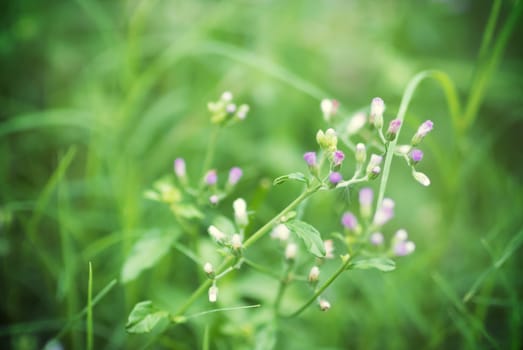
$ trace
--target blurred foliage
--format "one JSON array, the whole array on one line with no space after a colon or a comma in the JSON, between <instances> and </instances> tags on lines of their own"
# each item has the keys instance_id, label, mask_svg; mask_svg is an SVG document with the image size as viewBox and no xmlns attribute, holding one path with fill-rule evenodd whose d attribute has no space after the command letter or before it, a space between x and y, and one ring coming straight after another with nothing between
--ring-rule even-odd
<instances>
[{"instance_id":1,"label":"blurred foliage","mask_svg":"<svg viewBox=\"0 0 523 350\"><path fill-rule=\"evenodd\" d=\"M0 336L0 348L37 349L56 336L66 349L82 349L86 343L85 322L89 260L93 265L94 327L95 349L150 348L196 349L202 345L205 324L209 324L211 349L249 349L275 343L277 349L521 348L523 286L519 275L523 238L523 164L519 155L523 142L522 46L516 44L523 33L520 21L516 24L500 64L490 80L475 124L465 133L456 135L449 121L449 113L441 89L433 82L422 83L408 112L405 135L413 131L422 119L434 119L436 126L421 168L434 182L428 190L415 184L403 167L394 165L387 195L397 200L397 224L407 228L417 245L416 254L400 261L394 274L354 270L328 289L333 308L325 315L312 308L300 317L280 323L278 328L256 329L257 321L265 317L263 308L210 315L146 336L127 335L124 328L130 309L140 300L151 299L168 309L176 309L198 285L199 268L173 248L155 267L128 284L114 284L135 241L147 231L171 227L174 221L169 211L143 198L143 193L157 179L171 171L174 157L186 157L189 174L198 174L210 131L206 104L228 89L252 106L247 121L224 132L216 149L216 168L244 167L246 175L237 192L252 204L257 214L254 226L264 223L299 192L295 184L269 188L266 181L303 168L302 153L313 148L315 131L323 126L318 103L324 96L339 99L345 115L367 106L373 96L381 96L387 103L386 116L393 118L408 80L418 71L433 67L450 74L463 101L468 96L476 69L479 48L492 4L487 1L458 0L358 1L203 1L104 1L98 0L52 1L19 0L3 2L0 6ZM224 281L220 291L224 306L241 299L248 303L273 298L276 282L256 273L243 271ZM305 217L322 232L336 231L343 208L336 196L324 195L311 200ZM511 0L501 2L499 23L504 23L514 9ZM292 307L304 298L302 290L290 289L285 301ZM254 259L278 259L268 247L252 254ZM350 192L343 195L347 206L355 199ZM230 214L230 203L223 203L223 214ZM194 312L206 308L202 301L193 307ZM56 349L59 343L53 342L46 349Z\"/></svg>"}]
</instances>

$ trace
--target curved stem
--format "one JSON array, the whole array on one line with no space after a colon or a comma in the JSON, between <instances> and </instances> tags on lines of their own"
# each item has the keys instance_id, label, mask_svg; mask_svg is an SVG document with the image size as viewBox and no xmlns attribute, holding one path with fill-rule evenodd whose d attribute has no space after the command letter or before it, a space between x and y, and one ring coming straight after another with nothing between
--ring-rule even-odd
<instances>
[{"instance_id":1,"label":"curved stem","mask_svg":"<svg viewBox=\"0 0 523 350\"><path fill-rule=\"evenodd\" d=\"M297 316L303 312L306 308L316 301L319 296L336 280L338 276L346 270L351 260L350 258L347 258L340 266L330 278L310 297L308 301L301 306L298 310L289 315L281 315L281 317L290 318Z\"/></svg>"},{"instance_id":2,"label":"curved stem","mask_svg":"<svg viewBox=\"0 0 523 350\"><path fill-rule=\"evenodd\" d=\"M219 131L220 131L220 127L218 126L213 127L213 128L209 137L209 140L202 168L202 174L201 178L203 179L205 175L205 174L209 169L211 166L213 161L215 148L218 137ZM199 191L201 191L203 187L205 182L203 181L202 181L199 188Z\"/></svg>"}]
</instances>

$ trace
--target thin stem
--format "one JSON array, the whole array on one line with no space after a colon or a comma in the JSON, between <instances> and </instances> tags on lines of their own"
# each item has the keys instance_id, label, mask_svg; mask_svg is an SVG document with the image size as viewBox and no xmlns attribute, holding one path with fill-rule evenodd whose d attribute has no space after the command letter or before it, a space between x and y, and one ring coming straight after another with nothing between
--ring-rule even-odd
<instances>
[{"instance_id":1,"label":"thin stem","mask_svg":"<svg viewBox=\"0 0 523 350\"><path fill-rule=\"evenodd\" d=\"M302 313L309 306L316 301L319 296L337 279L340 274L344 272L347 268L351 259L347 258L340 266L330 278L311 296L307 302L303 304L300 308L291 314L281 317L290 318L295 317Z\"/></svg>"},{"instance_id":2,"label":"thin stem","mask_svg":"<svg viewBox=\"0 0 523 350\"><path fill-rule=\"evenodd\" d=\"M202 179L205 175L206 171L208 171L212 164L214 156L216 143L217 141L220 129L219 125L215 127L214 126L209 137L209 140L204 160L202 170ZM204 182L202 182L200 189L203 187Z\"/></svg>"},{"instance_id":3,"label":"thin stem","mask_svg":"<svg viewBox=\"0 0 523 350\"><path fill-rule=\"evenodd\" d=\"M289 281L289 274L292 268L292 263L288 262L286 265L285 271L280 279L280 283L279 284L277 293L274 304L274 311L275 315L277 315L284 293L288 285Z\"/></svg>"},{"instance_id":4,"label":"thin stem","mask_svg":"<svg viewBox=\"0 0 523 350\"><path fill-rule=\"evenodd\" d=\"M244 263L254 269L262 273L272 277L276 279L280 279L280 276L271 270L262 265L259 264L252 261L248 259L244 258Z\"/></svg>"},{"instance_id":5,"label":"thin stem","mask_svg":"<svg viewBox=\"0 0 523 350\"><path fill-rule=\"evenodd\" d=\"M490 47L490 43L492 39L501 8L502 2L501 0L494 0L492 6L485 31L483 35L481 46L479 52L479 59L481 63L487 53L488 48Z\"/></svg>"},{"instance_id":6,"label":"thin stem","mask_svg":"<svg viewBox=\"0 0 523 350\"><path fill-rule=\"evenodd\" d=\"M401 125L398 130L396 138L390 142L387 148L386 156L381 179L376 210L378 210L383 200L386 188L395 147L399 138L406 112L415 91L420 82L426 78L431 76L432 72L430 71L423 71L413 77L407 86L402 99L397 117L401 121Z\"/></svg>"},{"instance_id":7,"label":"thin stem","mask_svg":"<svg viewBox=\"0 0 523 350\"><path fill-rule=\"evenodd\" d=\"M86 350L93 350L93 315L92 294L93 276L92 269L92 265L89 261L88 281L87 310L87 320L86 325L87 341Z\"/></svg>"},{"instance_id":8,"label":"thin stem","mask_svg":"<svg viewBox=\"0 0 523 350\"><path fill-rule=\"evenodd\" d=\"M258 240L282 217L292 210L307 198L320 189L321 185L318 185L305 191L278 214L254 233L250 238L245 241L243 246L245 250L251 245ZM186 301L175 314L175 317L180 316L211 286L212 282L209 278L201 284ZM227 269L236 258L235 256L228 256L217 269L218 274Z\"/></svg>"}]
</instances>

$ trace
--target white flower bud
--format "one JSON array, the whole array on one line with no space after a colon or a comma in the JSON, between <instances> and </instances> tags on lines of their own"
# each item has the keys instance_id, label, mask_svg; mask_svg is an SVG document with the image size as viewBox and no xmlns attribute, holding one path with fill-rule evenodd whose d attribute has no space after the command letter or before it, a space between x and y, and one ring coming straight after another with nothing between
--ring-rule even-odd
<instances>
[{"instance_id":1,"label":"white flower bud","mask_svg":"<svg viewBox=\"0 0 523 350\"><path fill-rule=\"evenodd\" d=\"M356 148L355 157L358 164L362 164L365 162L366 158L366 148L364 144L362 143L358 143L356 146Z\"/></svg>"},{"instance_id":2,"label":"white flower bud","mask_svg":"<svg viewBox=\"0 0 523 350\"><path fill-rule=\"evenodd\" d=\"M208 274L212 274L214 271L213 265L209 262L207 262L205 263L203 268L205 273Z\"/></svg>"},{"instance_id":3,"label":"white flower bud","mask_svg":"<svg viewBox=\"0 0 523 350\"><path fill-rule=\"evenodd\" d=\"M210 225L208 229L208 232L212 238L219 242L223 241L226 237L226 235L216 227L214 225Z\"/></svg>"},{"instance_id":4,"label":"white flower bud","mask_svg":"<svg viewBox=\"0 0 523 350\"><path fill-rule=\"evenodd\" d=\"M356 134L365 124L367 119L365 113L361 112L355 114L349 121L346 127L346 131L349 136L352 135Z\"/></svg>"},{"instance_id":5,"label":"white flower bud","mask_svg":"<svg viewBox=\"0 0 523 350\"><path fill-rule=\"evenodd\" d=\"M424 186L429 186L431 182L427 175L421 172L413 171L412 174L416 181L417 181Z\"/></svg>"},{"instance_id":6,"label":"white flower bud","mask_svg":"<svg viewBox=\"0 0 523 350\"><path fill-rule=\"evenodd\" d=\"M331 305L327 300L323 299L319 301L320 310L322 311L326 311L330 309L331 307Z\"/></svg>"},{"instance_id":7,"label":"white flower bud","mask_svg":"<svg viewBox=\"0 0 523 350\"><path fill-rule=\"evenodd\" d=\"M290 231L288 228L285 224L279 224L274 227L274 228L271 233L271 238L277 239L281 241L287 241L290 235Z\"/></svg>"},{"instance_id":8,"label":"white flower bud","mask_svg":"<svg viewBox=\"0 0 523 350\"><path fill-rule=\"evenodd\" d=\"M209 302L214 303L217 301L218 293L218 288L216 285L212 285L209 289L208 293L209 301Z\"/></svg>"},{"instance_id":9,"label":"white flower bud","mask_svg":"<svg viewBox=\"0 0 523 350\"><path fill-rule=\"evenodd\" d=\"M398 241L406 241L408 237L408 234L406 230L404 229L399 229L395 234L394 238Z\"/></svg>"},{"instance_id":10,"label":"white flower bud","mask_svg":"<svg viewBox=\"0 0 523 350\"><path fill-rule=\"evenodd\" d=\"M309 274L308 278L309 282L314 283L318 282L319 277L320 273L320 270L318 266L313 266L310 271Z\"/></svg>"},{"instance_id":11,"label":"white flower bud","mask_svg":"<svg viewBox=\"0 0 523 350\"><path fill-rule=\"evenodd\" d=\"M247 207L245 200L241 198L237 198L233 203L233 206L235 218L236 223L241 227L243 227L247 226L248 222Z\"/></svg>"},{"instance_id":12,"label":"white flower bud","mask_svg":"<svg viewBox=\"0 0 523 350\"><path fill-rule=\"evenodd\" d=\"M231 238L231 245L234 250L238 250L242 248L242 239L240 234L233 234Z\"/></svg>"},{"instance_id":13,"label":"white flower bud","mask_svg":"<svg viewBox=\"0 0 523 350\"><path fill-rule=\"evenodd\" d=\"M221 100L225 101L223 102L228 102L232 100L233 98L233 94L229 91L225 91L221 96Z\"/></svg>"},{"instance_id":14,"label":"white flower bud","mask_svg":"<svg viewBox=\"0 0 523 350\"><path fill-rule=\"evenodd\" d=\"M285 253L285 258L288 260L294 260L296 256L298 247L297 246L295 243L290 243L286 246Z\"/></svg>"}]
</instances>

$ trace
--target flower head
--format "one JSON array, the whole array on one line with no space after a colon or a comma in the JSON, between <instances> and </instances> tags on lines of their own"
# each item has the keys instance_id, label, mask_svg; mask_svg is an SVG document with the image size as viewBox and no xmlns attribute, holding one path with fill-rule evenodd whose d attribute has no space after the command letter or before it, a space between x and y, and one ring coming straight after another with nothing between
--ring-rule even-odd
<instances>
[{"instance_id":1,"label":"flower head","mask_svg":"<svg viewBox=\"0 0 523 350\"><path fill-rule=\"evenodd\" d=\"M360 209L361 216L366 218L370 217L372 209L373 197L373 191L371 188L365 187L367 188L362 188L359 193L359 197Z\"/></svg>"},{"instance_id":2,"label":"flower head","mask_svg":"<svg viewBox=\"0 0 523 350\"><path fill-rule=\"evenodd\" d=\"M242 239L240 234L233 234L231 238L231 246L233 250L240 250L242 247Z\"/></svg>"},{"instance_id":3,"label":"flower head","mask_svg":"<svg viewBox=\"0 0 523 350\"><path fill-rule=\"evenodd\" d=\"M380 232L375 232L370 236L370 240L371 244L378 246L378 245L382 245L384 241L384 237L382 233Z\"/></svg>"},{"instance_id":4,"label":"flower head","mask_svg":"<svg viewBox=\"0 0 523 350\"><path fill-rule=\"evenodd\" d=\"M400 241L395 243L394 248L394 254L397 256L405 256L410 254L414 252L415 248L415 246L414 242L410 241Z\"/></svg>"},{"instance_id":5,"label":"flower head","mask_svg":"<svg viewBox=\"0 0 523 350\"><path fill-rule=\"evenodd\" d=\"M237 167L232 167L229 172L228 183L233 186L237 184L243 175L243 172L241 168Z\"/></svg>"},{"instance_id":6,"label":"flower head","mask_svg":"<svg viewBox=\"0 0 523 350\"><path fill-rule=\"evenodd\" d=\"M217 301L218 294L218 290L217 286L213 284L209 289L208 294L209 302L214 303Z\"/></svg>"},{"instance_id":7,"label":"flower head","mask_svg":"<svg viewBox=\"0 0 523 350\"><path fill-rule=\"evenodd\" d=\"M371 108L369 122L373 125L378 129L381 129L383 126L383 114L385 109L385 105L383 100L381 98L377 97L372 100L371 104Z\"/></svg>"},{"instance_id":8,"label":"flower head","mask_svg":"<svg viewBox=\"0 0 523 350\"><path fill-rule=\"evenodd\" d=\"M219 200L219 196L215 194L209 197L209 202L213 205L214 205L218 204Z\"/></svg>"},{"instance_id":9,"label":"flower head","mask_svg":"<svg viewBox=\"0 0 523 350\"><path fill-rule=\"evenodd\" d=\"M324 241L324 245L325 251L326 252L325 257L326 259L330 259L334 258L334 253L333 255L334 249L333 239L329 239Z\"/></svg>"},{"instance_id":10,"label":"flower head","mask_svg":"<svg viewBox=\"0 0 523 350\"><path fill-rule=\"evenodd\" d=\"M393 200L389 198L384 198L379 208L376 212L373 221L375 225L380 226L384 225L387 222L394 216L394 205L395 205Z\"/></svg>"},{"instance_id":11,"label":"flower head","mask_svg":"<svg viewBox=\"0 0 523 350\"><path fill-rule=\"evenodd\" d=\"M283 242L283 241L287 241L290 235L290 231L288 227L284 224L277 224L273 229L271 233L271 238L277 239Z\"/></svg>"},{"instance_id":12,"label":"flower head","mask_svg":"<svg viewBox=\"0 0 523 350\"><path fill-rule=\"evenodd\" d=\"M323 116L326 121L329 122L332 116L334 116L337 112L339 106L339 102L337 100L331 99L323 99L320 105Z\"/></svg>"},{"instance_id":13,"label":"flower head","mask_svg":"<svg viewBox=\"0 0 523 350\"><path fill-rule=\"evenodd\" d=\"M331 303L324 299L321 299L319 302L319 306L321 311L328 311L331 307Z\"/></svg>"},{"instance_id":14,"label":"flower head","mask_svg":"<svg viewBox=\"0 0 523 350\"><path fill-rule=\"evenodd\" d=\"M364 144L362 143L358 143L356 146L355 156L356 160L357 163L361 165L365 162L367 156L366 153L366 148Z\"/></svg>"},{"instance_id":15,"label":"flower head","mask_svg":"<svg viewBox=\"0 0 523 350\"><path fill-rule=\"evenodd\" d=\"M248 222L247 207L245 200L241 198L237 198L233 203L233 205L235 220L238 226L243 227L247 226Z\"/></svg>"},{"instance_id":16,"label":"flower head","mask_svg":"<svg viewBox=\"0 0 523 350\"><path fill-rule=\"evenodd\" d=\"M315 152L306 152L303 156L303 158L307 164L308 166L313 167L317 165L317 156Z\"/></svg>"},{"instance_id":17,"label":"flower head","mask_svg":"<svg viewBox=\"0 0 523 350\"><path fill-rule=\"evenodd\" d=\"M226 237L225 233L224 233L217 228L216 226L212 225L208 227L208 232L210 236L218 242L222 242Z\"/></svg>"},{"instance_id":18,"label":"flower head","mask_svg":"<svg viewBox=\"0 0 523 350\"><path fill-rule=\"evenodd\" d=\"M344 213L341 219L341 222L342 224L346 229L354 231L357 227L358 226L358 222L356 218L353 213L352 213L348 211Z\"/></svg>"},{"instance_id":19,"label":"flower head","mask_svg":"<svg viewBox=\"0 0 523 350\"><path fill-rule=\"evenodd\" d=\"M331 172L329 176L329 180L331 183L331 184L335 185L342 181L343 177L342 177L341 173L337 172Z\"/></svg>"},{"instance_id":20,"label":"flower head","mask_svg":"<svg viewBox=\"0 0 523 350\"><path fill-rule=\"evenodd\" d=\"M319 278L320 272L320 270L318 266L313 266L310 271L309 274L308 279L310 283L317 283Z\"/></svg>"},{"instance_id":21,"label":"flower head","mask_svg":"<svg viewBox=\"0 0 523 350\"><path fill-rule=\"evenodd\" d=\"M389 127L386 136L386 137L389 141L393 141L396 137L399 131L401 124L401 120L399 119L394 119L390 122Z\"/></svg>"},{"instance_id":22,"label":"flower head","mask_svg":"<svg viewBox=\"0 0 523 350\"><path fill-rule=\"evenodd\" d=\"M214 185L216 184L218 179L217 172L215 169L212 169L208 171L205 176L205 183L208 185Z\"/></svg>"},{"instance_id":23,"label":"flower head","mask_svg":"<svg viewBox=\"0 0 523 350\"><path fill-rule=\"evenodd\" d=\"M186 164L184 159L182 158L176 158L174 162L174 169L176 176L180 178L184 178L186 175Z\"/></svg>"},{"instance_id":24,"label":"flower head","mask_svg":"<svg viewBox=\"0 0 523 350\"><path fill-rule=\"evenodd\" d=\"M298 248L298 246L294 243L290 243L286 246L285 253L285 258L288 260L294 260L296 256Z\"/></svg>"},{"instance_id":25,"label":"flower head","mask_svg":"<svg viewBox=\"0 0 523 350\"><path fill-rule=\"evenodd\" d=\"M344 153L340 150L336 150L333 154L333 162L334 166L335 166L339 167L342 163L345 157Z\"/></svg>"},{"instance_id":26,"label":"flower head","mask_svg":"<svg viewBox=\"0 0 523 350\"><path fill-rule=\"evenodd\" d=\"M410 157L411 163L415 165L423 159L423 151L422 151L418 149L413 149L410 153Z\"/></svg>"},{"instance_id":27,"label":"flower head","mask_svg":"<svg viewBox=\"0 0 523 350\"><path fill-rule=\"evenodd\" d=\"M418 145L423 139L433 128L433 123L431 120L427 120L420 125L417 131L413 137L410 143L414 146Z\"/></svg>"}]
</instances>

